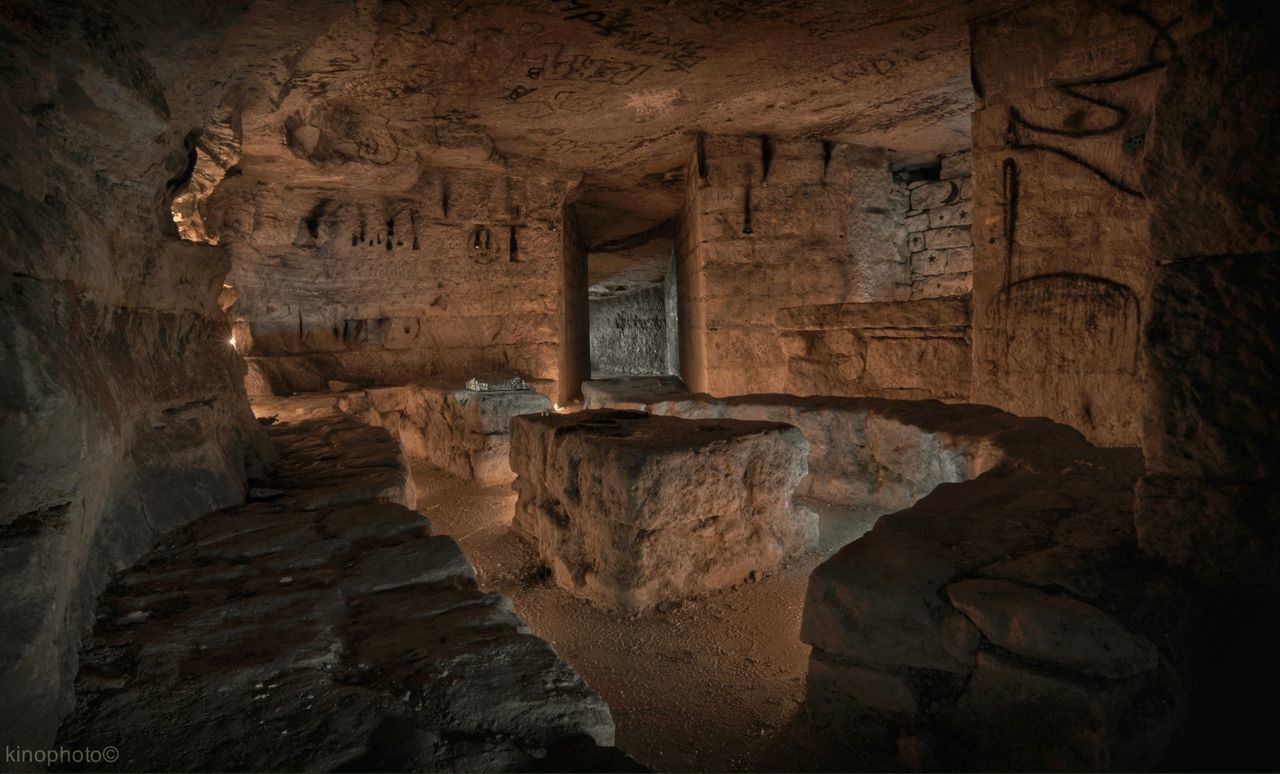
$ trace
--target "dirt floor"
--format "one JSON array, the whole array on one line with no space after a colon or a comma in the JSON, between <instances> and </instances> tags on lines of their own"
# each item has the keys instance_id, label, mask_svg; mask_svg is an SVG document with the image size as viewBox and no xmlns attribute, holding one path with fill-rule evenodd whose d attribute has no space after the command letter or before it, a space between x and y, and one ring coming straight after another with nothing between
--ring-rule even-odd
<instances>
[{"instance_id":1,"label":"dirt floor","mask_svg":"<svg viewBox=\"0 0 1280 774\"><path fill-rule=\"evenodd\" d=\"M824 558L869 530L882 511L805 503L821 515L820 546L816 552L756 582L637 617L624 617L592 606L550 583L533 549L509 530L516 497L507 487L478 488L420 462L413 463L414 478L419 494L418 509L430 518L435 533L455 536L477 571L482 588L509 596L534 633L549 642L608 702L617 726L617 745L645 765L657 771L827 770L867 768L867 763L837 752L805 724L801 707L809 648L798 640L805 586L810 571Z\"/></svg>"}]
</instances>

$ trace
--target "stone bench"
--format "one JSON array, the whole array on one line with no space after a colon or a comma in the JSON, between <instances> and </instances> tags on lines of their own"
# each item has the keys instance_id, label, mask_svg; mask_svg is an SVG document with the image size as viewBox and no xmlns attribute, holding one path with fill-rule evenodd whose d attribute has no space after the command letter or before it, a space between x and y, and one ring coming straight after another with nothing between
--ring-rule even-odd
<instances>
[{"instance_id":1,"label":"stone bench","mask_svg":"<svg viewBox=\"0 0 1280 774\"><path fill-rule=\"evenodd\" d=\"M540 392L529 390L472 391L455 382L441 382L369 389L344 394L338 405L342 410L371 424L385 427L397 437L407 453L466 480L485 486L509 484L515 478L509 463L509 421L514 416L551 410L552 402Z\"/></svg>"},{"instance_id":2,"label":"stone bench","mask_svg":"<svg viewBox=\"0 0 1280 774\"><path fill-rule=\"evenodd\" d=\"M518 497L513 529L534 544L560 586L596 604L622 613L634 613L747 581L814 547L817 539L817 515L792 503L792 494L806 471L807 444L798 429L781 423L728 420L690 420L626 411L587 411L571 414L526 415L512 419L511 459Z\"/></svg>"},{"instance_id":3,"label":"stone bench","mask_svg":"<svg viewBox=\"0 0 1280 774\"><path fill-rule=\"evenodd\" d=\"M262 398L255 400L255 412L261 415L274 414L284 421L322 416L335 409L371 425L386 428L411 458L423 460L464 480L486 486L507 485L515 478L509 463L509 421L512 416L551 410L553 404L544 394L531 390L474 391L465 388L461 379L441 379L434 381L387 387L373 387L334 393L307 393L290 397Z\"/></svg>"}]
</instances>

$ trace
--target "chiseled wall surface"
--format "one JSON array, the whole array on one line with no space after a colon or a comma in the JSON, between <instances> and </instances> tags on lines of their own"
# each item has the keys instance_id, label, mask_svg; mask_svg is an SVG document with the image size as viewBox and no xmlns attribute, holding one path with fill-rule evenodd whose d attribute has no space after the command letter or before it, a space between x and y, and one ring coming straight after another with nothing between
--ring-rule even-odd
<instances>
[{"instance_id":1,"label":"chiseled wall surface","mask_svg":"<svg viewBox=\"0 0 1280 774\"><path fill-rule=\"evenodd\" d=\"M777 318L783 349L788 354L786 392L795 395L873 396L912 399L966 400L969 394L970 348L970 315L968 295L903 302L877 302L807 306L781 310Z\"/></svg>"},{"instance_id":2,"label":"chiseled wall surface","mask_svg":"<svg viewBox=\"0 0 1280 774\"><path fill-rule=\"evenodd\" d=\"M709 135L700 138L688 175L688 188L678 236L683 376L692 388L718 394L783 391L787 382L787 360L774 319L780 309L804 304L893 301L898 286L910 284L903 218L906 212L905 190L893 181L885 152L823 142Z\"/></svg>"},{"instance_id":3,"label":"chiseled wall surface","mask_svg":"<svg viewBox=\"0 0 1280 774\"><path fill-rule=\"evenodd\" d=\"M616 374L659 375L666 373L667 323L664 286L658 285L645 289L590 300L590 343L592 373L601 375Z\"/></svg>"},{"instance_id":4,"label":"chiseled wall surface","mask_svg":"<svg viewBox=\"0 0 1280 774\"><path fill-rule=\"evenodd\" d=\"M973 401L989 403L1023 416L1046 416L1079 429L1096 444L1132 447L1140 443L1143 384L1141 329L1147 315L1155 262L1147 227L1149 209L1142 174L1155 97L1176 46L1201 23L1190 3L1151 4L1152 8L1067 2L1035 5L974 25L973 59L978 108L973 117L974 260Z\"/></svg>"},{"instance_id":5,"label":"chiseled wall surface","mask_svg":"<svg viewBox=\"0 0 1280 774\"><path fill-rule=\"evenodd\" d=\"M895 297L900 300L915 300L964 295L972 291L973 257L973 243L971 233L972 213L971 152L965 150L943 156L939 161L939 179L918 181L907 184L907 211L904 223L910 260L909 285L900 286Z\"/></svg>"},{"instance_id":6,"label":"chiseled wall surface","mask_svg":"<svg viewBox=\"0 0 1280 774\"><path fill-rule=\"evenodd\" d=\"M404 191L371 192L261 184L237 178L225 180L213 196L206 219L211 235L234 252L234 267L228 280L240 293L232 313L248 322L240 344L249 355L278 359L283 371L367 384L395 384L435 375L464 376L515 372L544 386L557 379L560 358L563 239L561 232L566 185L556 181L491 172L426 169Z\"/></svg>"}]
</instances>

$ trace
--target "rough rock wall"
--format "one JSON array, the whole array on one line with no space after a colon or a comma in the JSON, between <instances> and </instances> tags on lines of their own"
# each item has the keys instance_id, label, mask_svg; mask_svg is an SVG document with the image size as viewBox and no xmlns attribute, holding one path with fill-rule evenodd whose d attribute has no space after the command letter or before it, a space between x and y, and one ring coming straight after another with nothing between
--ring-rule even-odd
<instances>
[{"instance_id":1,"label":"rough rock wall","mask_svg":"<svg viewBox=\"0 0 1280 774\"><path fill-rule=\"evenodd\" d=\"M660 375L666 373L667 323L664 289L661 285L642 290L592 299L590 303L590 329L591 361L593 374L619 374Z\"/></svg>"},{"instance_id":2,"label":"rough rock wall","mask_svg":"<svg viewBox=\"0 0 1280 774\"><path fill-rule=\"evenodd\" d=\"M918 399L962 400L968 397L970 362L969 300L968 295L906 302L853 303L795 307L781 310L777 318L782 347L787 356L786 393L797 395L855 395Z\"/></svg>"},{"instance_id":3,"label":"rough rock wall","mask_svg":"<svg viewBox=\"0 0 1280 774\"><path fill-rule=\"evenodd\" d=\"M1154 262L1147 226L1149 208L1141 176L1155 95L1178 41L1196 28L1198 17L1187 3L1090 4L1082 1L1036 5L974 25L973 70L979 106L973 117L974 242L975 246L973 399L1029 416L1044 415L1078 428L1097 444L1138 445L1141 419L1133 409L1143 392L1140 333L1148 308Z\"/></svg>"},{"instance_id":4,"label":"rough rock wall","mask_svg":"<svg viewBox=\"0 0 1280 774\"><path fill-rule=\"evenodd\" d=\"M232 249L234 261L228 281L241 293L233 311L249 323L242 347L253 356L298 358L317 365L325 377L367 384L394 384L435 375L466 375L517 371L527 379L554 382L559 360L563 183L496 172L431 169L420 173L405 190L368 193L340 188L261 183L241 176L223 181L205 210L211 236Z\"/></svg>"},{"instance_id":5,"label":"rough rock wall","mask_svg":"<svg viewBox=\"0 0 1280 774\"><path fill-rule=\"evenodd\" d=\"M59 718L71 708L77 644L110 573L140 556L157 534L214 509L238 502L244 495L246 462L268 452L241 387L244 366L227 345L230 331L216 301L229 260L218 248L179 242L166 202L189 165L183 139L217 100L208 87L251 74L254 56L263 58L324 21L329 10L319 3L297 18L287 3L262 12L215 6L149 31L155 47L143 52L131 39L166 14L118 15L89 2L55 7L15 2L0 10L0 67L7 93L0 105L0 239L4 278L0 290L5 325L0 336L0 592L0 744L39 747L50 743ZM230 27L247 22L265 25L254 46L219 50ZM184 60L170 60L179 39Z\"/></svg>"},{"instance_id":6,"label":"rough rock wall","mask_svg":"<svg viewBox=\"0 0 1280 774\"><path fill-rule=\"evenodd\" d=\"M909 285L899 287L896 298L914 300L969 294L972 290L973 244L971 233L972 211L971 153L967 150L946 155L940 159L939 179L918 181L908 184L905 224L910 261Z\"/></svg>"},{"instance_id":7,"label":"rough rock wall","mask_svg":"<svg viewBox=\"0 0 1280 774\"><path fill-rule=\"evenodd\" d=\"M1238 699L1243 685L1273 685L1280 678L1269 638L1260 637L1280 611L1280 571L1276 564L1280 495L1275 478L1280 465L1280 357L1275 324L1280 287L1280 192L1273 165L1280 152L1280 68L1273 49L1278 30L1273 9L1221 21L1184 44L1170 64L1156 108L1156 122L1143 181L1151 203L1151 232L1157 260L1150 315L1145 332L1148 370L1143 446L1148 468L1137 489L1135 508L1139 541L1144 549L1189 572L1196 580L1200 616L1182 668L1192 697L1191 733L1185 735L1177 759L1189 767L1265 768L1274 754L1268 721Z\"/></svg>"},{"instance_id":8,"label":"rough rock wall","mask_svg":"<svg viewBox=\"0 0 1280 774\"><path fill-rule=\"evenodd\" d=\"M1140 498L1140 526L1145 546L1176 563L1189 565L1206 578L1273 564L1274 544L1260 524L1241 523L1238 512L1217 523L1207 523L1205 513L1223 516L1267 490L1274 499L1274 475L1280 467L1280 410L1275 399L1280 387L1274 320L1280 270L1280 187L1269 167L1280 148L1280 120L1272 108L1280 97L1280 71L1265 33L1223 23L1190 41L1172 65L1159 101L1156 128L1144 181L1152 204L1151 231L1159 262L1145 342L1150 350L1144 446L1149 469Z\"/></svg>"},{"instance_id":9,"label":"rough rock wall","mask_svg":"<svg viewBox=\"0 0 1280 774\"><path fill-rule=\"evenodd\" d=\"M775 317L780 308L806 304L893 300L896 285L905 283L908 274L902 216L906 209L901 188L894 184L885 152L817 141L777 140L766 137L700 136L691 169L679 237L681 291L689 300L682 310L685 378L693 389L719 394L782 391L787 381L786 357L780 345Z\"/></svg>"}]
</instances>

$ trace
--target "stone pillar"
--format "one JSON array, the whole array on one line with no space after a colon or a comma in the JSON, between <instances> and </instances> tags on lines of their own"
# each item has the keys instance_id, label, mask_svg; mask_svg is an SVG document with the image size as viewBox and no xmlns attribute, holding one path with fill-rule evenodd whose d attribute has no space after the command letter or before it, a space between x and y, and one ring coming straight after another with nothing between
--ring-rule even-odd
<instances>
[{"instance_id":1,"label":"stone pillar","mask_svg":"<svg viewBox=\"0 0 1280 774\"><path fill-rule=\"evenodd\" d=\"M893 300L897 286L910 283L903 221L906 211L905 190L894 183L885 151L815 141L783 140L764 137L709 136L699 139L696 159L691 169L678 236L682 372L690 388L718 394L782 391L787 383L787 357L781 345L775 319L780 309L799 305Z\"/></svg>"},{"instance_id":2,"label":"stone pillar","mask_svg":"<svg viewBox=\"0 0 1280 774\"><path fill-rule=\"evenodd\" d=\"M571 204L565 204L562 222L563 245L562 258L562 283L559 378L554 393L559 404L567 404L579 395L582 382L590 377L589 309L586 247L574 208Z\"/></svg>"},{"instance_id":3,"label":"stone pillar","mask_svg":"<svg viewBox=\"0 0 1280 774\"><path fill-rule=\"evenodd\" d=\"M1077 428L1098 445L1138 446L1141 430L1137 406L1143 391L1140 336L1154 265L1146 226L1149 207L1141 177L1154 100L1177 40L1195 29L1195 14L1173 2L1148 11L1137 5L1066 2L1039 4L975 24L972 55L978 108L973 117L974 256L973 399L1028 416L1044 415Z\"/></svg>"}]
</instances>

